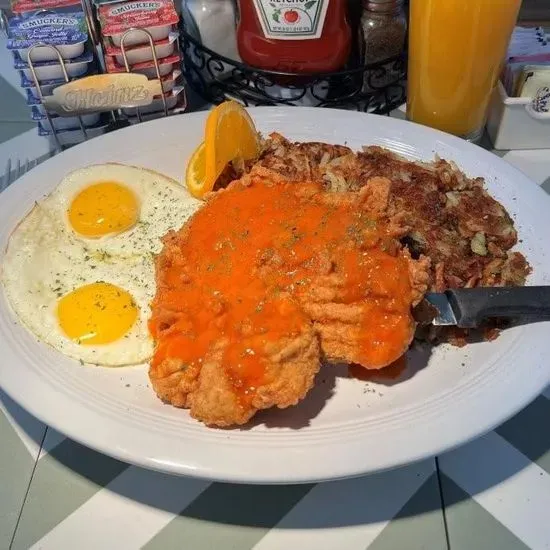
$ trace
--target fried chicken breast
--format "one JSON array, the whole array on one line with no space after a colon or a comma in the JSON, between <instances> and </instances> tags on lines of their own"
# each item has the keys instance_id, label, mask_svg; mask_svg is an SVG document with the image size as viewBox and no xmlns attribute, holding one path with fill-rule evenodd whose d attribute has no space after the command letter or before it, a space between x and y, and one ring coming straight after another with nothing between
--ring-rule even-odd
<instances>
[{"instance_id":1,"label":"fried chicken breast","mask_svg":"<svg viewBox=\"0 0 550 550\"><path fill-rule=\"evenodd\" d=\"M193 417L215 427L245 424L258 410L274 407L284 408L297 403L312 386L322 358L359 363L366 368L382 368L399 358L410 344L416 327L410 309L425 292L429 279L427 259L414 260L398 241L407 231L401 216L387 216L390 180L375 177L358 192L328 192L320 185L306 180L297 185L266 168L260 169L212 195L205 206L179 231L168 235L156 263L157 291L153 304L150 328L157 344L149 375L154 388L161 399L176 406L189 408Z\"/></svg>"},{"instance_id":2,"label":"fried chicken breast","mask_svg":"<svg viewBox=\"0 0 550 550\"><path fill-rule=\"evenodd\" d=\"M313 386L315 377L320 368L318 338L309 322L298 335L280 340L266 349L265 375L266 381L257 387L251 397L243 399L243 393L235 388L234 380L223 364L223 351L228 343L222 341L216 344L206 355L200 365L189 365L179 358L167 358L151 366L149 376L157 395L165 402L176 406L190 409L191 416L209 425L224 427L246 424L257 411L273 407L284 408L297 404Z\"/></svg>"}]
</instances>

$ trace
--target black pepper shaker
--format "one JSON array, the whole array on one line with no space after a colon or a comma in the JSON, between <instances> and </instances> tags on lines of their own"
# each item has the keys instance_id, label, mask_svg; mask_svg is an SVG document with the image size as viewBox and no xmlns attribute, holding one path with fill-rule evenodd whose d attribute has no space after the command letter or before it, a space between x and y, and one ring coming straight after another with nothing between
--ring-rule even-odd
<instances>
[{"instance_id":1,"label":"black pepper shaker","mask_svg":"<svg viewBox=\"0 0 550 550\"><path fill-rule=\"evenodd\" d=\"M407 21L403 7L403 0L362 0L363 8L359 28L359 45L362 64L368 66L399 55L404 51L407 29ZM368 91L385 85L395 78L390 67L386 67L387 73L383 76L378 73L372 75L367 71L365 75L364 89Z\"/></svg>"}]
</instances>

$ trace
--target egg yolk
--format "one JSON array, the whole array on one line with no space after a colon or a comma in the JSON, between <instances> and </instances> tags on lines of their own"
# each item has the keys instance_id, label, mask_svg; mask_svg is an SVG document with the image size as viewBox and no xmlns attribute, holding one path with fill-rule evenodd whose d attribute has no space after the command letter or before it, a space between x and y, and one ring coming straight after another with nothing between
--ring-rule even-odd
<instances>
[{"instance_id":1,"label":"egg yolk","mask_svg":"<svg viewBox=\"0 0 550 550\"><path fill-rule=\"evenodd\" d=\"M83 286L64 296L58 301L57 314L60 326L64 332L69 338L82 345L108 344L117 340L124 336L133 325L138 315L138 309L131 295L126 291L112 284L103 282L98 282Z\"/></svg>"},{"instance_id":2,"label":"egg yolk","mask_svg":"<svg viewBox=\"0 0 550 550\"><path fill-rule=\"evenodd\" d=\"M79 192L73 200L68 211L69 222L76 232L87 237L97 238L108 234L124 232L136 224L139 214L139 206L137 198L130 189L116 182L104 181L89 186Z\"/></svg>"}]
</instances>

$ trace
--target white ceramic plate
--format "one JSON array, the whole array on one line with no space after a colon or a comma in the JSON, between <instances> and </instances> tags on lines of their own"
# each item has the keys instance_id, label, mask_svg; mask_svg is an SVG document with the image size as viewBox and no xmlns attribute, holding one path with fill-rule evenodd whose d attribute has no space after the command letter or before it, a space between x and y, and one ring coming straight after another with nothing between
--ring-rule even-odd
<instances>
[{"instance_id":1,"label":"white ceramic plate","mask_svg":"<svg viewBox=\"0 0 550 550\"><path fill-rule=\"evenodd\" d=\"M191 419L186 411L163 405L150 390L145 366L110 369L84 367L36 341L15 319L0 295L0 386L36 417L79 442L125 461L165 472L233 482L266 483L308 482L351 476L402 465L447 450L492 429L528 403L550 383L550 324L542 323L506 330L495 342L470 345L462 349L446 346L414 353L404 380L392 385L347 379L345 368L325 367L319 374L316 387L299 407L262 413L248 429L212 430ZM343 111L302 108L259 108L249 110L259 129L265 133L276 130L293 139L323 141L359 148L364 144L381 144L413 159L432 159L435 153L454 161L468 174L485 177L490 192L503 203L514 218L522 241L518 248L526 254L534 269L530 284L550 284L550 200L538 186L498 157L459 139L400 120ZM93 163L112 161L142 165L181 179L187 159L202 138L206 113L196 113L148 122L101 137L56 156L28 173L0 196L0 244L3 250L12 229L28 210L69 171Z\"/></svg>"}]
</instances>

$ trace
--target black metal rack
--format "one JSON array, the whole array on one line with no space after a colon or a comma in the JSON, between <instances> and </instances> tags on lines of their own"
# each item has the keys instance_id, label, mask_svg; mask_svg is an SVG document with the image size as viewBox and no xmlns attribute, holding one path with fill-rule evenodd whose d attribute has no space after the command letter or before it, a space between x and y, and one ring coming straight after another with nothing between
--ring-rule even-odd
<instances>
[{"instance_id":1,"label":"black metal rack","mask_svg":"<svg viewBox=\"0 0 550 550\"><path fill-rule=\"evenodd\" d=\"M350 109L385 115L403 103L406 97L406 54L385 60L366 66L350 63L351 67L341 71L324 74L305 74L260 70L223 56L205 47L184 29L181 29L181 43L183 54L183 71L188 85L206 101L217 104L229 99L237 100L247 106L284 105L304 105Z\"/></svg>"}]
</instances>

